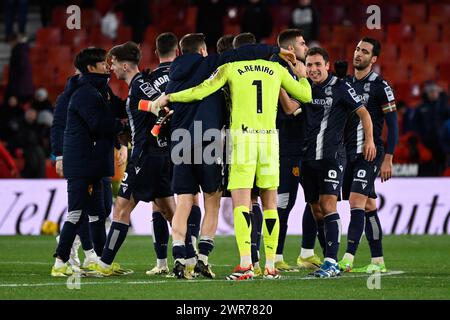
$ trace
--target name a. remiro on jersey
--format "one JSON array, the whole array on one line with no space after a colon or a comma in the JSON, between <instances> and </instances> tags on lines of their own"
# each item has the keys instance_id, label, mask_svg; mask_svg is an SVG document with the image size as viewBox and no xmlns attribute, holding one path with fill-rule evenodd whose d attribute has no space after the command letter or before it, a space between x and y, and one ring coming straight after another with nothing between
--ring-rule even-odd
<instances>
[{"instance_id":1,"label":"name a. remiro on jersey","mask_svg":"<svg viewBox=\"0 0 450 320\"><path fill-rule=\"evenodd\" d=\"M262 72L264 72L270 75L274 75L274 71L268 67L267 66L255 65L245 65L243 70L241 69L236 70L238 71L239 75L241 75L247 72L257 71Z\"/></svg>"}]
</instances>

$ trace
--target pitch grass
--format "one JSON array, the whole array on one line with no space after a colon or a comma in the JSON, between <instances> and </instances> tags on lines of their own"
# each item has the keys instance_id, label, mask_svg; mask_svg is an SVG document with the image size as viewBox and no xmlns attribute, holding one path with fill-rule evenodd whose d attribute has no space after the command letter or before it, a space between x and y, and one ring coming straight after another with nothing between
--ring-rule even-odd
<instances>
[{"instance_id":1,"label":"pitch grass","mask_svg":"<svg viewBox=\"0 0 450 320\"><path fill-rule=\"evenodd\" d=\"M284 273L281 280L260 280L237 282L224 281L224 278L238 262L236 245L233 237L217 237L215 249L210 259L217 277L214 281L202 278L191 281L166 278L158 276L149 277L144 273L156 262L151 237L131 236L127 238L116 260L124 266L134 269L134 274L120 277L98 278L81 278L80 290L68 290L65 278L52 278L49 274L53 261L52 254L56 244L53 237L3 236L0 240L0 299L177 299L196 299L200 300L213 299L245 299L383 299L450 299L450 236L387 236L384 240L385 256L389 270L405 272L382 276L380 281L381 290L368 290L367 285L368 276L363 274L347 274L337 279L305 279L307 272ZM285 248L285 258L287 262L294 265L299 251L299 236L288 236ZM370 259L367 243L364 236L354 265L359 266L367 264ZM341 256L346 248L341 248ZM345 244L344 237L341 244Z\"/></svg>"}]
</instances>

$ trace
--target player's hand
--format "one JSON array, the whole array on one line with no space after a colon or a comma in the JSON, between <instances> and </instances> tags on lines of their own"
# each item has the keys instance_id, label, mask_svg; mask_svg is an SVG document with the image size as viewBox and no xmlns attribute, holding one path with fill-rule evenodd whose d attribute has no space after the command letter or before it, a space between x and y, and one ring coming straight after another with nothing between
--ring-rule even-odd
<instances>
[{"instance_id":1,"label":"player's hand","mask_svg":"<svg viewBox=\"0 0 450 320\"><path fill-rule=\"evenodd\" d=\"M303 62L299 61L294 65L289 61L287 61L288 64L291 69L298 78L305 78L306 76L306 67Z\"/></svg>"},{"instance_id":2,"label":"player's hand","mask_svg":"<svg viewBox=\"0 0 450 320\"><path fill-rule=\"evenodd\" d=\"M365 160L370 162L374 160L376 155L376 148L374 143L373 140L369 140L371 141L366 140L363 147L363 152L364 158Z\"/></svg>"},{"instance_id":3,"label":"player's hand","mask_svg":"<svg viewBox=\"0 0 450 320\"><path fill-rule=\"evenodd\" d=\"M170 95L166 95L164 92L156 101L155 99L156 107L160 109L158 110L165 109L164 107L165 107L169 104L170 100Z\"/></svg>"},{"instance_id":4,"label":"player's hand","mask_svg":"<svg viewBox=\"0 0 450 320\"><path fill-rule=\"evenodd\" d=\"M381 182L384 182L388 180L392 177L392 166L393 168L392 157L394 157L390 154L386 154L382 163L380 171Z\"/></svg>"},{"instance_id":5,"label":"player's hand","mask_svg":"<svg viewBox=\"0 0 450 320\"><path fill-rule=\"evenodd\" d=\"M55 166L56 168L56 173L57 173L59 177L63 178L64 177L63 170L63 160L56 160Z\"/></svg>"},{"instance_id":6,"label":"player's hand","mask_svg":"<svg viewBox=\"0 0 450 320\"><path fill-rule=\"evenodd\" d=\"M117 153L117 164L118 166L122 166L126 164L127 159L128 155L128 150L127 146L122 145L120 149Z\"/></svg>"},{"instance_id":7,"label":"player's hand","mask_svg":"<svg viewBox=\"0 0 450 320\"><path fill-rule=\"evenodd\" d=\"M142 111L149 112L153 113L154 115L158 116L160 110L163 109L167 111L168 113L169 109L166 106L168 105L170 101L169 99L169 95L165 95L164 93L154 101L146 100L140 100L138 104L138 109Z\"/></svg>"},{"instance_id":8,"label":"player's hand","mask_svg":"<svg viewBox=\"0 0 450 320\"><path fill-rule=\"evenodd\" d=\"M282 59L286 61L290 61L293 65L295 65L297 61L296 58L295 53L286 49L282 48L280 48L280 52L279 55Z\"/></svg>"}]
</instances>

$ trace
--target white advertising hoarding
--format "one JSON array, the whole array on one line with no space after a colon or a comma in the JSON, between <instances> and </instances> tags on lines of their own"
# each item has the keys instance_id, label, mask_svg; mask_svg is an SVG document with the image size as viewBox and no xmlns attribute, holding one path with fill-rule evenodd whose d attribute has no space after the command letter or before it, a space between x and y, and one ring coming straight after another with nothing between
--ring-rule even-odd
<instances>
[{"instance_id":1,"label":"white advertising hoarding","mask_svg":"<svg viewBox=\"0 0 450 320\"><path fill-rule=\"evenodd\" d=\"M450 178L394 178L386 183L376 182L376 188L378 193L379 215L385 234L450 234ZM38 235L43 221L47 219L57 222L64 221L67 210L67 193L65 180L58 179L36 180L13 180L1 179L0 184L0 235ZM151 205L146 203L140 203L133 212L131 221L133 234L150 235ZM233 214L230 199L223 198L219 215L218 234L233 234ZM305 206L303 192L300 187L298 194L297 202L291 212L289 220L288 234L301 234L301 217ZM345 234L348 226L350 213L348 202L343 201L338 204L338 210L342 219L343 233Z\"/></svg>"}]
</instances>

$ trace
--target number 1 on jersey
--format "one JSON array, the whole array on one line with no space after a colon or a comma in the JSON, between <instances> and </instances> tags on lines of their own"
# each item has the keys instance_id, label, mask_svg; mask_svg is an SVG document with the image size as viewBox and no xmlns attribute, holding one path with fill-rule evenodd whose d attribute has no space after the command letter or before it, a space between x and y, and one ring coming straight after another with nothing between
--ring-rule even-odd
<instances>
[{"instance_id":1,"label":"number 1 on jersey","mask_svg":"<svg viewBox=\"0 0 450 320\"><path fill-rule=\"evenodd\" d=\"M261 113L263 112L262 107L262 81L260 80L254 80L252 84L256 86L257 96L257 113Z\"/></svg>"}]
</instances>

